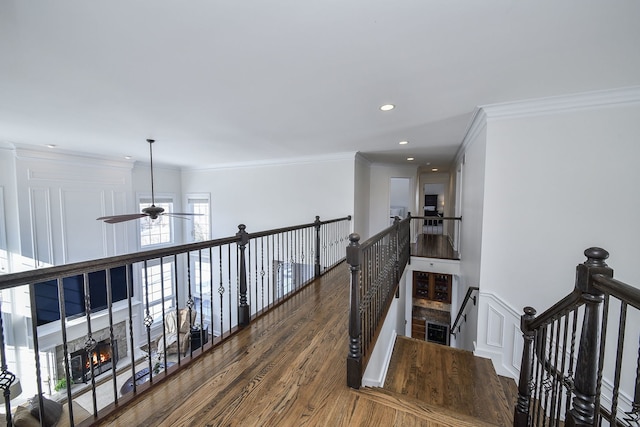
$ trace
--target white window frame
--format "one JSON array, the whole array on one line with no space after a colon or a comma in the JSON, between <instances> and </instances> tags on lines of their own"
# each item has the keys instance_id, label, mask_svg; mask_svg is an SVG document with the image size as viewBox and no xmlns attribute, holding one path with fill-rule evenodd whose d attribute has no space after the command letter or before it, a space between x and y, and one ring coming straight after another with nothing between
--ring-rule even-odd
<instances>
[{"instance_id":1,"label":"white window frame","mask_svg":"<svg viewBox=\"0 0 640 427\"><path fill-rule=\"evenodd\" d=\"M210 193L187 193L185 197L184 204L187 213L201 213L200 211L196 212L194 208L194 201L201 202L206 201L208 213L202 216L195 216L190 220L185 222L185 231L186 241L189 242L204 241L195 238L196 233L195 229L201 219L206 219L208 230L204 239L209 241L212 237L211 203Z\"/></svg>"},{"instance_id":2,"label":"white window frame","mask_svg":"<svg viewBox=\"0 0 640 427\"><path fill-rule=\"evenodd\" d=\"M141 218L138 224L138 235L137 233L138 247L141 249L147 249L171 245L175 243L175 232L174 225L175 227L173 217L163 215L153 221L165 221L169 228L169 241L144 245L142 243L142 237L143 227L149 219L147 218ZM174 196L170 194L161 194L155 196L155 202L156 206L161 206L159 205L167 203L172 204L171 211L175 211L175 207L176 205ZM137 202L136 206L141 207L147 207L151 205L151 194L146 193L137 195Z\"/></svg>"}]
</instances>

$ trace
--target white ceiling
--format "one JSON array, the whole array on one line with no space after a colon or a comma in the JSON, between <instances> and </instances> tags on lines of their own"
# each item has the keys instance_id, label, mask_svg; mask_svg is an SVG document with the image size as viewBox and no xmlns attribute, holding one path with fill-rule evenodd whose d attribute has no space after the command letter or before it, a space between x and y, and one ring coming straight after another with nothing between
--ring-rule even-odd
<instances>
[{"instance_id":1,"label":"white ceiling","mask_svg":"<svg viewBox=\"0 0 640 427\"><path fill-rule=\"evenodd\" d=\"M628 0L509 0L186 0L35 1L1 0L0 5L0 142L33 145L56 144L60 149L120 157L128 154L146 162L149 153L145 138L155 138L154 159L164 163L193 167L358 152L375 161L406 161L406 156L416 157L416 163L444 167L459 148L475 106L508 101L638 85L640 81L640 1ZM397 109L384 114L377 108L384 103L396 103ZM411 144L398 146L404 138Z\"/></svg>"}]
</instances>

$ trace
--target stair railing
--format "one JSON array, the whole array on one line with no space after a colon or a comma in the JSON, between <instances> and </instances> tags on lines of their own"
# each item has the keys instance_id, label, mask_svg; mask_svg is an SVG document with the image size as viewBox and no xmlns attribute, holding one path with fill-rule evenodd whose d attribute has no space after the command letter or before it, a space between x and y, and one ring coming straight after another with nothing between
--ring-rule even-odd
<instances>
[{"instance_id":1,"label":"stair railing","mask_svg":"<svg viewBox=\"0 0 640 427\"><path fill-rule=\"evenodd\" d=\"M638 322L627 324L628 311L636 320L640 315L640 290L613 278L613 271L605 262L609 254L602 248L590 248L584 251L587 261L577 266L576 282L573 292L537 317L533 307L525 307L521 322L524 343L518 390L518 397L514 415L514 426L558 425L563 421L569 426L587 426L606 425L637 426L640 419L640 364L638 340L640 333ZM608 332L617 335L614 340L607 341Z\"/></svg>"},{"instance_id":2,"label":"stair railing","mask_svg":"<svg viewBox=\"0 0 640 427\"><path fill-rule=\"evenodd\" d=\"M466 314L465 310L470 300L472 300L474 307L477 303L477 296L472 294L480 289L478 287L469 287L466 293L459 311L453 323L450 328L450 334L456 336L457 333L461 332L461 322L464 320L466 323ZM456 327L458 330L456 333Z\"/></svg>"},{"instance_id":3,"label":"stair railing","mask_svg":"<svg viewBox=\"0 0 640 427\"><path fill-rule=\"evenodd\" d=\"M349 328L349 349L347 359L347 385L352 388L360 388L363 374L376 342L377 338L394 296L398 297L398 286L401 275L410 259L410 217L401 221L397 216L393 225L372 237L363 243L359 242L360 236L354 233L349 236L350 243L346 250L346 261L350 265L351 277Z\"/></svg>"}]
</instances>

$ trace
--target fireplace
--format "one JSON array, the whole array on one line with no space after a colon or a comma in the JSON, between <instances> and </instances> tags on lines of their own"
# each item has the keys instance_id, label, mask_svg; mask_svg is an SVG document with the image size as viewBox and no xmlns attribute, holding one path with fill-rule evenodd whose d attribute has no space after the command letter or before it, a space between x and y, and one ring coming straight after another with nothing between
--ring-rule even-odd
<instances>
[{"instance_id":1,"label":"fireplace","mask_svg":"<svg viewBox=\"0 0 640 427\"><path fill-rule=\"evenodd\" d=\"M91 367L93 364L93 375L97 376L114 368L118 361L118 353L117 340L114 339L114 353L111 352L111 340L108 338L98 342L93 350L89 354L83 349L70 353L71 377L76 382L88 382L91 378Z\"/></svg>"}]
</instances>

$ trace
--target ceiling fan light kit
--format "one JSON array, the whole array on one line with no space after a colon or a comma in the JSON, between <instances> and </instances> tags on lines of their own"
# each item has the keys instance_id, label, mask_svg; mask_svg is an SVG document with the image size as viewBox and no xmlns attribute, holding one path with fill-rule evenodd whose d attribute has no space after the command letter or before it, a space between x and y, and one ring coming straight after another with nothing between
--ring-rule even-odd
<instances>
[{"instance_id":1,"label":"ceiling fan light kit","mask_svg":"<svg viewBox=\"0 0 640 427\"><path fill-rule=\"evenodd\" d=\"M101 220L107 223L113 224L146 217L148 217L152 220L157 219L161 215L187 219L186 216L199 216L203 214L189 213L175 213L165 212L164 208L155 206L154 180L153 169L153 159L152 144L156 141L152 139L146 139L149 144L150 154L151 188L151 197L152 205L142 209L141 213L117 215L105 216L97 218L97 220Z\"/></svg>"}]
</instances>

